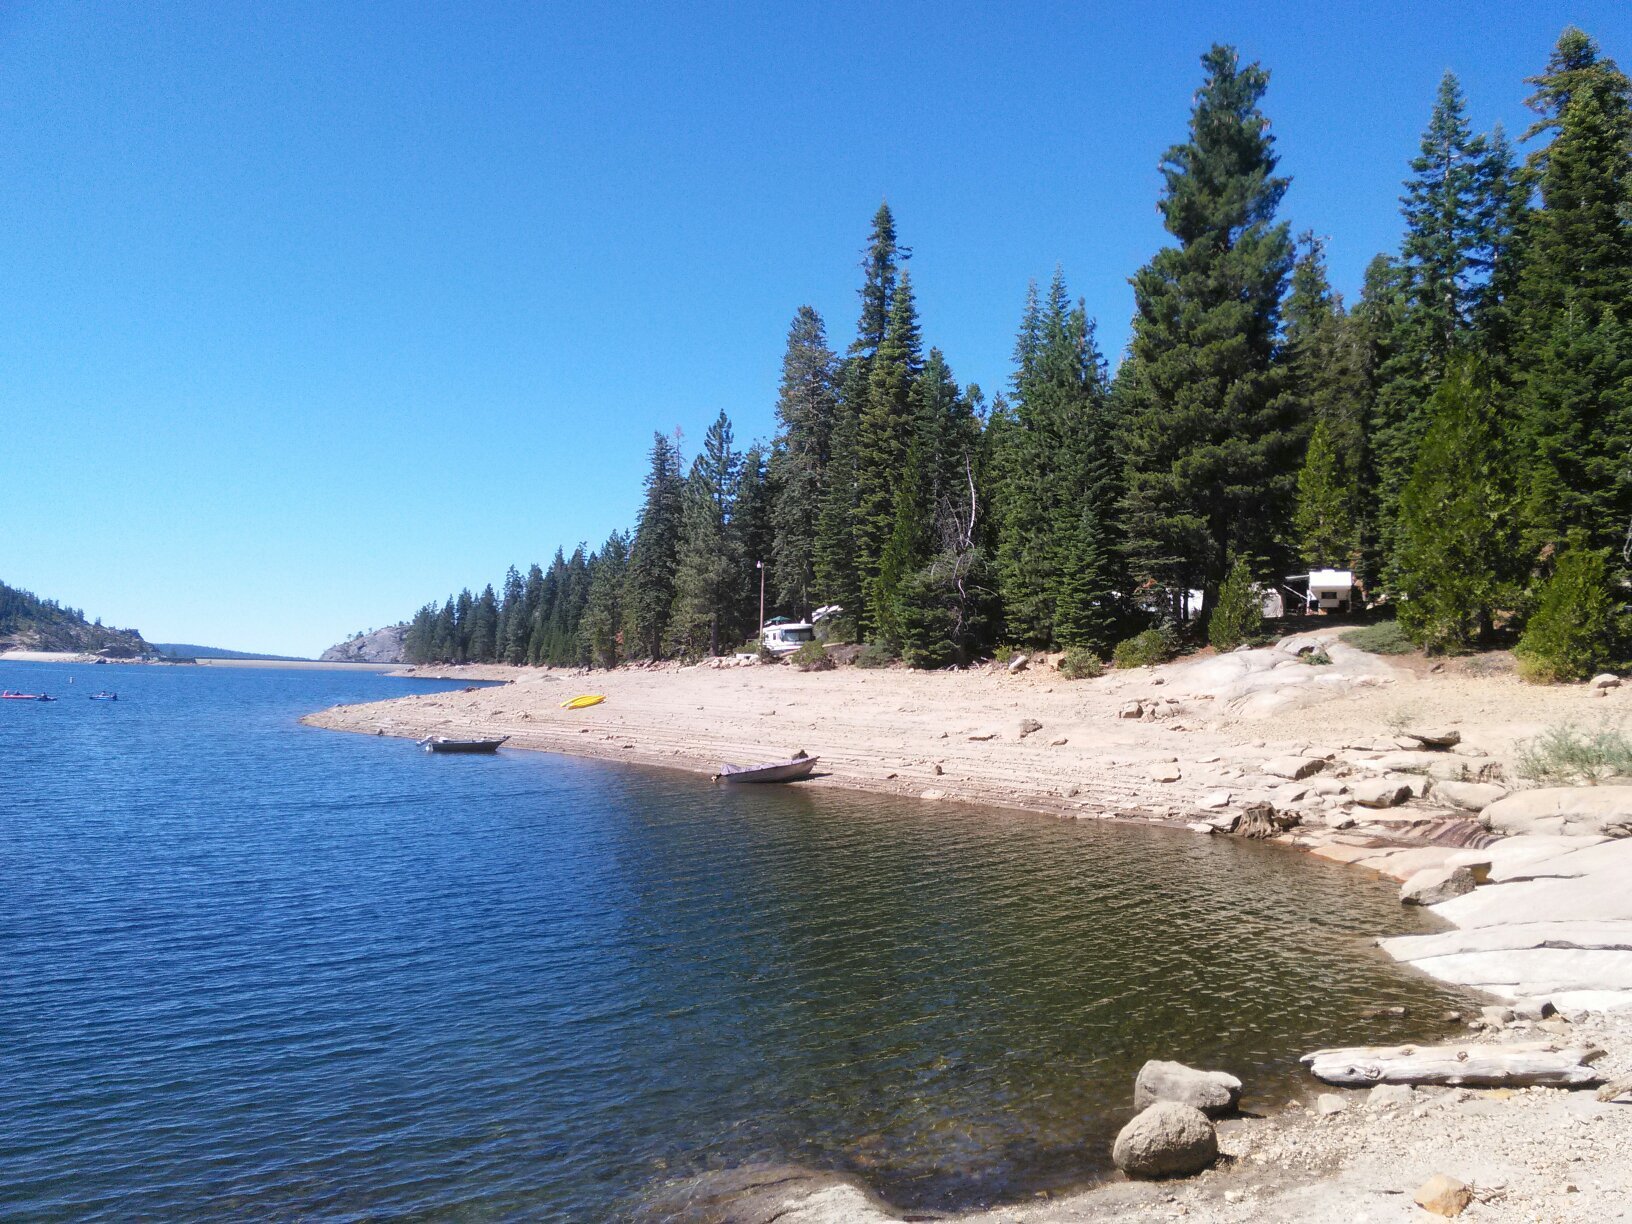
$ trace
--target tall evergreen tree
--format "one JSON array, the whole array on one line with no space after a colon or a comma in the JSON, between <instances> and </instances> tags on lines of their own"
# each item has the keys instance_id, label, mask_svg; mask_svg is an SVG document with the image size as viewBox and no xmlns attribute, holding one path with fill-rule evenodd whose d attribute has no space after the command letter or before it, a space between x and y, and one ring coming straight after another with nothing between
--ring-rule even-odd
<instances>
[{"instance_id":1,"label":"tall evergreen tree","mask_svg":"<svg viewBox=\"0 0 1632 1224\"><path fill-rule=\"evenodd\" d=\"M645 499L637 522L630 553L624 604L624 645L627 658L661 658L674 598L675 575L684 508L685 479L681 472L681 456L675 442L661 434L655 434L645 486Z\"/></svg>"},{"instance_id":2,"label":"tall evergreen tree","mask_svg":"<svg viewBox=\"0 0 1632 1224\"><path fill-rule=\"evenodd\" d=\"M623 532L614 531L596 555L591 570L585 606L580 623L581 650L592 666L613 669L621 662L622 601L626 578L628 555L628 538Z\"/></svg>"},{"instance_id":3,"label":"tall evergreen tree","mask_svg":"<svg viewBox=\"0 0 1632 1224\"><path fill-rule=\"evenodd\" d=\"M1429 401L1458 353L1487 349L1475 325L1482 315L1492 315L1492 293L1505 282L1491 279L1501 253L1511 244L1504 228L1512 222L1512 201L1516 191L1505 140L1492 143L1470 129L1462 90L1454 74L1445 74L1400 202L1406 226L1399 263L1403 304L1388 360L1379 368L1372 426L1380 536L1385 556L1395 547L1398 503L1426 431Z\"/></svg>"},{"instance_id":4,"label":"tall evergreen tree","mask_svg":"<svg viewBox=\"0 0 1632 1224\"><path fill-rule=\"evenodd\" d=\"M1104 364L1082 302L1072 306L1062 273L1057 269L1044 302L1030 289L1016 346L1015 411L1011 421L994 417L993 425L1004 432L996 570L1010 639L1030 645L1108 645L1120 586L1113 529L1118 519L1122 452L1112 412ZM1059 602L1069 589L1069 607L1062 623Z\"/></svg>"},{"instance_id":5,"label":"tall evergreen tree","mask_svg":"<svg viewBox=\"0 0 1632 1224\"><path fill-rule=\"evenodd\" d=\"M492 585L488 584L480 595L473 600L466 658L471 662L490 663L497 661L498 654L497 637L499 609L498 601Z\"/></svg>"},{"instance_id":6,"label":"tall evergreen tree","mask_svg":"<svg viewBox=\"0 0 1632 1224\"><path fill-rule=\"evenodd\" d=\"M799 307L790 330L784 358L777 414L780 432L769 463L776 487L772 557L755 556L771 562L775 597L800 615L809 614L816 585L816 542L837 404L836 358L827 345L823 322L815 310L807 306Z\"/></svg>"},{"instance_id":7,"label":"tall evergreen tree","mask_svg":"<svg viewBox=\"0 0 1632 1224\"><path fill-rule=\"evenodd\" d=\"M1308 233L1301 236L1285 308L1284 353L1288 394L1296 401L1299 414L1314 425L1299 482L1294 518L1295 548L1311 564L1360 566L1364 519L1370 504L1368 425L1371 391L1363 326L1349 317L1326 276L1322 242Z\"/></svg>"},{"instance_id":8,"label":"tall evergreen tree","mask_svg":"<svg viewBox=\"0 0 1632 1224\"><path fill-rule=\"evenodd\" d=\"M757 635L760 629L760 571L753 562L762 561L774 571L776 544L775 510L779 502L781 489L778 477L774 474L763 443L756 441L743 452L737 497L733 515L733 528L738 565L735 584L736 598L723 633L729 635L731 645ZM805 615L810 610L808 604L792 604L787 610L797 615ZM768 597L777 599L777 591L767 582L765 590ZM815 528L814 517L807 527Z\"/></svg>"},{"instance_id":9,"label":"tall evergreen tree","mask_svg":"<svg viewBox=\"0 0 1632 1224\"><path fill-rule=\"evenodd\" d=\"M731 616L740 592L742 563L732 522L740 476L741 457L733 448L732 426L723 410L709 427L686 484L674 580L674 604L667 630L668 648L685 656L720 654L722 623Z\"/></svg>"},{"instance_id":10,"label":"tall evergreen tree","mask_svg":"<svg viewBox=\"0 0 1632 1224\"><path fill-rule=\"evenodd\" d=\"M854 532L857 564L864 602L858 626L865 637L881 629L881 617L888 615L877 603L887 595L879 589L881 560L894 526L895 496L912 434L912 392L922 364L921 341L909 273L903 268L896 285L884 339L873 358L865 403L858 417L855 453L856 502Z\"/></svg>"},{"instance_id":11,"label":"tall evergreen tree","mask_svg":"<svg viewBox=\"0 0 1632 1224\"><path fill-rule=\"evenodd\" d=\"M1215 45L1203 59L1207 77L1195 100L1188 143L1169 148L1162 165L1166 185L1161 204L1165 225L1180 244L1163 250L1133 278L1137 308L1130 351L1127 518L1128 550L1138 572L1173 593L1201 586L1208 613L1233 555L1275 556L1290 512L1302 437L1296 407L1280 394L1282 379L1277 363L1281 297L1293 256L1288 227L1273 218L1289 181L1274 175L1273 139L1259 107L1269 75L1257 65L1239 66L1234 49Z\"/></svg>"},{"instance_id":12,"label":"tall evergreen tree","mask_svg":"<svg viewBox=\"0 0 1632 1224\"><path fill-rule=\"evenodd\" d=\"M1400 502L1397 546L1391 584L1400 595L1399 622L1412 639L1431 651L1461 651L1487 639L1497 611L1510 604L1517 531L1511 463L1487 372L1473 358L1456 358L1431 402L1428 428Z\"/></svg>"},{"instance_id":13,"label":"tall evergreen tree","mask_svg":"<svg viewBox=\"0 0 1632 1224\"><path fill-rule=\"evenodd\" d=\"M1632 475L1627 469L1632 447L1632 84L1582 31L1566 28L1529 103L1542 117L1530 132L1552 137L1532 158L1541 204L1528 218L1516 303L1522 410L1525 422L1525 552L1534 558L1576 536L1590 548L1621 550L1623 538L1632 538Z\"/></svg>"},{"instance_id":14,"label":"tall evergreen tree","mask_svg":"<svg viewBox=\"0 0 1632 1224\"><path fill-rule=\"evenodd\" d=\"M863 264L862 306L855 339L836 379L839 391L830 438L827 470L812 550L816 592L811 598L844 607L842 622L860 629L866 624L865 591L873 576L865 575L860 548L864 535L873 548L871 559L876 563L881 536L889 531L888 500L879 502L876 488L867 487L874 517L864 532L859 526L862 487L872 478L874 456L861 452L861 418L872 400L874 360L885 343L897 293L901 262L910 257L910 251L898 245L893 216L885 203L875 215Z\"/></svg>"}]
</instances>

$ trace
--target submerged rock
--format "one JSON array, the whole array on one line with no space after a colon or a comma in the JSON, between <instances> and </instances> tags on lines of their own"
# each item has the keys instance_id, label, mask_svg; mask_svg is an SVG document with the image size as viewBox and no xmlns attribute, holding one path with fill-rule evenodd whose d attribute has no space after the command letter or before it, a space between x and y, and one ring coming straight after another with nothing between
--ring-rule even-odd
<instances>
[{"instance_id":1,"label":"submerged rock","mask_svg":"<svg viewBox=\"0 0 1632 1224\"><path fill-rule=\"evenodd\" d=\"M1143 1110L1120 1131L1114 1143L1112 1157L1117 1167L1131 1177L1148 1178L1187 1176L1203 1171L1216 1161L1218 1154L1217 1136L1213 1124L1198 1108L1169 1101L1160 1101Z\"/></svg>"},{"instance_id":2,"label":"submerged rock","mask_svg":"<svg viewBox=\"0 0 1632 1224\"><path fill-rule=\"evenodd\" d=\"M1143 1109L1160 1101L1173 1102L1190 1106L1214 1117L1234 1111L1238 1104L1243 1084L1237 1077L1224 1072L1199 1070L1174 1061L1149 1060L1141 1068L1136 1079L1134 1095L1134 1108Z\"/></svg>"}]
</instances>

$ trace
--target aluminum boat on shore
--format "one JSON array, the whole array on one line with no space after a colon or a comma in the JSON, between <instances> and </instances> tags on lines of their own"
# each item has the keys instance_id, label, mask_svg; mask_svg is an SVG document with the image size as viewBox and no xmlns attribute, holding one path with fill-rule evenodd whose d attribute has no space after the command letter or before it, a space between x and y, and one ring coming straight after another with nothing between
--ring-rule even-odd
<instances>
[{"instance_id":1,"label":"aluminum boat on shore","mask_svg":"<svg viewBox=\"0 0 1632 1224\"><path fill-rule=\"evenodd\" d=\"M793 781L805 778L812 772L819 759L801 752L793 758L780 762L751 766L724 764L713 780L734 783L768 783Z\"/></svg>"},{"instance_id":2,"label":"aluminum boat on shore","mask_svg":"<svg viewBox=\"0 0 1632 1224\"><path fill-rule=\"evenodd\" d=\"M431 736L417 742L426 752L456 754L492 754L510 737L506 736L492 739L457 739L444 736Z\"/></svg>"}]
</instances>

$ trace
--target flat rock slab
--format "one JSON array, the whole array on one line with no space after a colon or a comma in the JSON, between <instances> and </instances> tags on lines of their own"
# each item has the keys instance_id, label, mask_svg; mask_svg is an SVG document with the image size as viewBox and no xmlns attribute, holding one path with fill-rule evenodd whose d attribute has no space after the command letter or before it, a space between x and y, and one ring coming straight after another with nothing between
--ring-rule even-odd
<instances>
[{"instance_id":1,"label":"flat rock slab","mask_svg":"<svg viewBox=\"0 0 1632 1224\"><path fill-rule=\"evenodd\" d=\"M1551 995L1557 991L1594 990L1632 991L1632 950L1600 949L1536 948L1472 953L1461 953L1419 959L1412 964L1439 980L1487 989L1509 998Z\"/></svg>"},{"instance_id":2,"label":"flat rock slab","mask_svg":"<svg viewBox=\"0 0 1632 1224\"><path fill-rule=\"evenodd\" d=\"M1454 807L1469 811L1479 811L1505 797L1508 792L1504 787L1491 783L1470 782L1451 780L1436 781L1433 790L1434 799Z\"/></svg>"},{"instance_id":3,"label":"flat rock slab","mask_svg":"<svg viewBox=\"0 0 1632 1224\"><path fill-rule=\"evenodd\" d=\"M1432 905L1469 893L1477 886L1473 870L1468 867L1441 867L1425 868L1414 873L1401 887L1401 903L1420 905Z\"/></svg>"},{"instance_id":4,"label":"flat rock slab","mask_svg":"<svg viewBox=\"0 0 1632 1224\"><path fill-rule=\"evenodd\" d=\"M1278 778L1293 780L1302 780L1322 771L1326 763L1323 759L1298 756L1287 756L1270 759L1261 766L1263 772Z\"/></svg>"},{"instance_id":5,"label":"flat rock slab","mask_svg":"<svg viewBox=\"0 0 1632 1224\"><path fill-rule=\"evenodd\" d=\"M1542 833L1600 835L1622 838L1632 836L1632 786L1597 786L1544 788L1512 794L1486 807L1481 814L1481 820L1493 831L1512 834Z\"/></svg>"},{"instance_id":6,"label":"flat rock slab","mask_svg":"<svg viewBox=\"0 0 1632 1224\"><path fill-rule=\"evenodd\" d=\"M1539 949L1632 951L1632 921L1608 922L1550 921L1463 929L1382 939L1378 943L1389 955L1400 961L1415 962L1430 958L1469 954Z\"/></svg>"},{"instance_id":7,"label":"flat rock slab","mask_svg":"<svg viewBox=\"0 0 1632 1224\"><path fill-rule=\"evenodd\" d=\"M1447 860L1448 865L1457 866L1487 863L1491 866L1490 879L1495 882L1553 874L1581 874L1575 871L1560 872L1524 870L1533 865L1562 858L1579 850L1607 842L1606 838L1539 834L1507 837L1481 849L1460 851Z\"/></svg>"},{"instance_id":8,"label":"flat rock slab","mask_svg":"<svg viewBox=\"0 0 1632 1224\"><path fill-rule=\"evenodd\" d=\"M1612 843L1602 851L1598 869L1576 877L1531 879L1490 885L1432 908L1436 914L1457 926L1467 927L1561 920L1616 921L1632 920L1632 840Z\"/></svg>"}]
</instances>

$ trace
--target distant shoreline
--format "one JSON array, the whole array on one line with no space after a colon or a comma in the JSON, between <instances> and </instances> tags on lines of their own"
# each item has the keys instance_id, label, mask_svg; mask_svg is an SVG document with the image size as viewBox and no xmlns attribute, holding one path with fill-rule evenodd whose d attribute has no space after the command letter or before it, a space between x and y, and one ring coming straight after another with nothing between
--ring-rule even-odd
<instances>
[{"instance_id":1,"label":"distant shoreline","mask_svg":"<svg viewBox=\"0 0 1632 1224\"><path fill-rule=\"evenodd\" d=\"M0 653L0 662L34 662L87 665L223 667L262 669L325 670L385 673L400 670L401 664L283 660L260 660L213 658L186 659L163 657L116 659L101 659L94 655L72 652L13 650Z\"/></svg>"}]
</instances>

